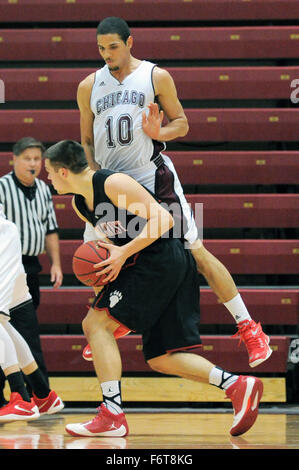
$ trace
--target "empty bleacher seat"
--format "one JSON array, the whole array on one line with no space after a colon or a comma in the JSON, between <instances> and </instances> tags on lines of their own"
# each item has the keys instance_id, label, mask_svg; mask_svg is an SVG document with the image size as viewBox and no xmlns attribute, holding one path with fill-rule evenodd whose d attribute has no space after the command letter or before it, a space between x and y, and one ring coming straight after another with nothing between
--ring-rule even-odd
<instances>
[{"instance_id":1,"label":"empty bleacher seat","mask_svg":"<svg viewBox=\"0 0 299 470\"><path fill-rule=\"evenodd\" d=\"M299 67L191 67L182 66L180 67L165 67L171 74L175 82L180 100L237 99L290 99L291 82L299 76ZM25 68L20 75L19 69L0 69L0 77L5 84L5 96L6 102L13 101L48 101L52 100L59 101L72 101L76 99L77 88L80 81L88 75L94 72L96 68Z\"/></svg>"},{"instance_id":2,"label":"empty bleacher seat","mask_svg":"<svg viewBox=\"0 0 299 470\"><path fill-rule=\"evenodd\" d=\"M252 314L256 321L260 321L263 325L268 324L297 325L299 322L299 290L279 288L274 289L266 288L240 288L239 291L248 309ZM85 287L55 289L51 288L41 287L41 303L38 309L38 318L40 324L80 324L85 316L95 297L93 289ZM212 290L208 288L201 288L200 301L200 308L201 312L200 321L201 324L233 324L234 320L227 310L222 304L218 302L216 297Z\"/></svg>"},{"instance_id":3,"label":"empty bleacher seat","mask_svg":"<svg viewBox=\"0 0 299 470\"><path fill-rule=\"evenodd\" d=\"M245 26L241 27L170 27L132 28L131 33L135 40L133 51L136 57L159 60L173 60L182 59L186 60L211 59L251 59L298 58L299 26ZM95 28L73 28L27 29L17 28L13 29L0 29L0 54L2 61L58 61L99 60L99 53L96 42L95 33Z\"/></svg>"},{"instance_id":4,"label":"empty bleacher seat","mask_svg":"<svg viewBox=\"0 0 299 470\"><path fill-rule=\"evenodd\" d=\"M299 289L269 288L252 288L239 288L239 291L249 311L255 320L260 322L264 325L270 324L271 325L279 324L286 325L296 325L299 321ZM207 288L201 288L200 300L201 312L200 324L227 324L234 323L234 320L222 304L217 301L215 295L211 289Z\"/></svg>"},{"instance_id":5,"label":"empty bleacher seat","mask_svg":"<svg viewBox=\"0 0 299 470\"><path fill-rule=\"evenodd\" d=\"M65 229L84 228L85 224L77 215L74 210L72 206L72 196L53 196L53 202L58 224L60 229Z\"/></svg>"},{"instance_id":6,"label":"empty bleacher seat","mask_svg":"<svg viewBox=\"0 0 299 470\"><path fill-rule=\"evenodd\" d=\"M0 124L2 131L0 137L0 142L14 142L25 136L32 135L36 138L44 142L56 142L60 140L67 139L80 140L79 111L75 110L64 110L60 109L52 110L47 109L41 110L0 110Z\"/></svg>"},{"instance_id":7,"label":"empty bleacher seat","mask_svg":"<svg viewBox=\"0 0 299 470\"><path fill-rule=\"evenodd\" d=\"M221 194L213 195L193 194L186 196L188 202L191 206L196 216L198 212L196 208L199 204L203 204L202 208L203 212L203 224L205 228L262 227L298 227L299 217L299 194L241 194L243 195L235 194Z\"/></svg>"},{"instance_id":8,"label":"empty bleacher seat","mask_svg":"<svg viewBox=\"0 0 299 470\"><path fill-rule=\"evenodd\" d=\"M170 156L175 166L182 184L244 184L248 185L267 184L292 184L296 185L298 181L297 175L299 170L299 151L236 151L232 152L228 151L167 151L165 153ZM0 176L12 170L13 161L11 152L0 152ZM49 183L45 170L44 165L39 177Z\"/></svg>"},{"instance_id":9,"label":"empty bleacher seat","mask_svg":"<svg viewBox=\"0 0 299 470\"><path fill-rule=\"evenodd\" d=\"M190 129L186 136L178 139L178 141L210 142L247 141L297 141L299 133L299 109L275 109L186 109L185 113L188 119ZM0 110L0 124L2 131L0 137L0 142L7 142L8 136L12 143L25 135L32 135L45 142L55 142L66 139L80 140L79 115L79 110L64 110Z\"/></svg>"},{"instance_id":10,"label":"empty bleacher seat","mask_svg":"<svg viewBox=\"0 0 299 470\"><path fill-rule=\"evenodd\" d=\"M22 70L22 75L18 69L4 69L0 70L0 78L4 81L5 87L5 96L6 102L13 101L48 101L52 100L59 101L75 101L79 82L96 69L88 68L63 68L59 69L51 68L27 68Z\"/></svg>"},{"instance_id":11,"label":"empty bleacher seat","mask_svg":"<svg viewBox=\"0 0 299 470\"><path fill-rule=\"evenodd\" d=\"M58 23L62 21L69 22L99 21L106 16L114 16L116 10L118 15L129 21L168 21L166 22L189 20L252 20L297 19L299 15L299 9L297 0L252 0L248 2L241 0L183 0L159 0L159 4L153 8L152 0L141 0L137 2L120 0L101 0L100 17L99 13L99 6L96 0L76 0L69 1L45 0L38 2L31 0L22 0L22 9L16 1L2 2L0 6L1 22L54 22Z\"/></svg>"},{"instance_id":12,"label":"empty bleacher seat","mask_svg":"<svg viewBox=\"0 0 299 470\"><path fill-rule=\"evenodd\" d=\"M283 109L279 108L271 109L251 109L242 108L238 109L187 109L186 114L188 118L190 128L188 134L184 138L178 140L201 142L260 141L297 141L299 132L299 111L296 109Z\"/></svg>"},{"instance_id":13,"label":"empty bleacher seat","mask_svg":"<svg viewBox=\"0 0 299 470\"><path fill-rule=\"evenodd\" d=\"M299 215L299 194L234 194L232 195L226 194L225 197L221 194L187 194L186 199L192 208L197 221L201 222L201 215L203 212L203 222L205 228L256 227L298 227ZM83 228L84 224L75 213L71 205L72 196L68 195L64 196L54 196L53 200L58 222L60 229Z\"/></svg>"},{"instance_id":14,"label":"empty bleacher seat","mask_svg":"<svg viewBox=\"0 0 299 470\"><path fill-rule=\"evenodd\" d=\"M247 240L244 239L240 240L205 240L205 247L221 260L231 273L236 274L297 274L299 266L299 240Z\"/></svg>"},{"instance_id":15,"label":"empty bleacher seat","mask_svg":"<svg viewBox=\"0 0 299 470\"><path fill-rule=\"evenodd\" d=\"M171 157L180 179L183 184L227 184L231 185L238 184L254 185L259 184L297 184L298 180L297 176L299 169L299 152L293 151L287 151L283 152L275 151L183 151L170 151L166 153Z\"/></svg>"},{"instance_id":16,"label":"empty bleacher seat","mask_svg":"<svg viewBox=\"0 0 299 470\"><path fill-rule=\"evenodd\" d=\"M86 344L86 338L82 335L41 335L41 342L47 367L49 372L85 372L94 370L92 362L86 362L82 357L82 351ZM228 336L218 336L202 335L202 347L193 351L201 355L210 361L233 372L253 372L248 363L248 354L244 345L239 346L239 339ZM131 334L118 340L122 363L123 372L150 372L152 371L144 360L142 349L142 340L140 335ZM270 345L273 350L271 357L265 362L258 367L259 373L271 372L280 373L286 372L289 343L289 338L285 336L270 336Z\"/></svg>"},{"instance_id":17,"label":"empty bleacher seat","mask_svg":"<svg viewBox=\"0 0 299 470\"><path fill-rule=\"evenodd\" d=\"M275 240L271 239L263 240L248 240L205 240L205 245L208 250L221 260L232 274L298 274L299 262L299 240ZM76 249L83 242L80 240L60 240L62 269L65 274L72 274L72 257ZM39 256L45 274L49 273L49 261L45 253Z\"/></svg>"}]
</instances>

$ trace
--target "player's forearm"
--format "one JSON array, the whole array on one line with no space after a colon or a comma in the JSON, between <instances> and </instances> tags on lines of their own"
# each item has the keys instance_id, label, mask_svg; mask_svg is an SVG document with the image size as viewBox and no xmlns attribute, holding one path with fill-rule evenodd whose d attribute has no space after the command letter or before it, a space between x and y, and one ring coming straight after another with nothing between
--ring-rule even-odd
<instances>
[{"instance_id":1,"label":"player's forearm","mask_svg":"<svg viewBox=\"0 0 299 470\"><path fill-rule=\"evenodd\" d=\"M95 162L95 151L93 143L90 139L85 139L82 143L88 164L91 169L95 170L99 169L99 165Z\"/></svg>"},{"instance_id":2,"label":"player's forearm","mask_svg":"<svg viewBox=\"0 0 299 470\"><path fill-rule=\"evenodd\" d=\"M125 251L127 258L141 251L148 246L168 232L174 226L174 221L170 213L163 209L163 212L159 212L150 218L138 236L134 239L125 245L123 247Z\"/></svg>"},{"instance_id":3,"label":"player's forearm","mask_svg":"<svg viewBox=\"0 0 299 470\"><path fill-rule=\"evenodd\" d=\"M180 137L184 137L188 132L189 130L189 126L187 120L184 118L178 118L168 123L164 126L160 128L160 130L159 135L157 140L162 141L170 141Z\"/></svg>"}]
</instances>

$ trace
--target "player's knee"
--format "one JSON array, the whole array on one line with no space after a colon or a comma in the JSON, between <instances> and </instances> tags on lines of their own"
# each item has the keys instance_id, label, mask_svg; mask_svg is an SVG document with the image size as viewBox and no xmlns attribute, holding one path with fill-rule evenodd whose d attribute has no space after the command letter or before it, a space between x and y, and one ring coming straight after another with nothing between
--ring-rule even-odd
<instances>
[{"instance_id":1,"label":"player's knee","mask_svg":"<svg viewBox=\"0 0 299 470\"><path fill-rule=\"evenodd\" d=\"M88 338L90 334L91 334L95 327L96 319L93 312L93 309L90 309L88 313L82 322L82 328L85 335Z\"/></svg>"},{"instance_id":2,"label":"player's knee","mask_svg":"<svg viewBox=\"0 0 299 470\"><path fill-rule=\"evenodd\" d=\"M93 333L98 331L99 329L106 330L110 330L112 326L111 327L111 322L107 315L104 311L97 311L91 308L88 313L86 317L83 319L82 324L82 328L84 333L87 338Z\"/></svg>"}]
</instances>

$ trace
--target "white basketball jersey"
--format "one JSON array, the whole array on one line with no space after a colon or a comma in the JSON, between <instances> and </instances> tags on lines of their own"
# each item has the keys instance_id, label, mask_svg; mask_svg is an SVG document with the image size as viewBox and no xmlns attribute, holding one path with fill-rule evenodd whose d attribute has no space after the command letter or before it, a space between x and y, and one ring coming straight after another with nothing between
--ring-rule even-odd
<instances>
[{"instance_id":1,"label":"white basketball jersey","mask_svg":"<svg viewBox=\"0 0 299 470\"><path fill-rule=\"evenodd\" d=\"M102 169L107 169L128 174L155 194L155 174L158 166L150 159L166 148L164 143L157 143L147 136L142 129L142 115L144 111L148 112L148 104L156 99L153 84L153 70L156 64L143 60L138 67L120 83L110 72L107 65L96 72L90 100L91 109L94 115L94 137L95 159ZM183 208L188 224L187 240L192 244L197 238L198 234L195 222L173 165L169 157L163 154L164 161L174 175L174 187ZM85 231L85 241L98 238L96 234Z\"/></svg>"},{"instance_id":2,"label":"white basketball jersey","mask_svg":"<svg viewBox=\"0 0 299 470\"><path fill-rule=\"evenodd\" d=\"M94 114L94 137L95 159L102 168L126 173L135 178L142 184L148 183L146 174L150 173L152 180L156 167L150 160L154 152L154 143L144 132L142 128L142 113L148 110L147 105L155 99L152 76L155 64L143 60L138 67L120 83L110 72L107 65L96 72L95 79L91 95L91 108Z\"/></svg>"}]
</instances>

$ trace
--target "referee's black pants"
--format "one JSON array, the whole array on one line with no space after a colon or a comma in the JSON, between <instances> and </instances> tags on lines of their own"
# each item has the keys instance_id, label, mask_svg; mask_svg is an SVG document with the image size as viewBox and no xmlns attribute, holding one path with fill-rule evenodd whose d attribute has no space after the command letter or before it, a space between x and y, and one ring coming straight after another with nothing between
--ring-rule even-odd
<instances>
[{"instance_id":1,"label":"referee's black pants","mask_svg":"<svg viewBox=\"0 0 299 470\"><path fill-rule=\"evenodd\" d=\"M14 327L23 337L29 346L34 358L49 385L48 374L42 351L39 333L39 327L36 309L39 303L39 287L38 274L27 274L27 282L30 293L32 296L33 301L25 304L11 311L10 314L11 319L10 322ZM0 367L0 407L1 405L1 398L5 384L5 375ZM25 380L29 394L32 393L31 387L26 380L26 376L24 375Z\"/></svg>"}]
</instances>

